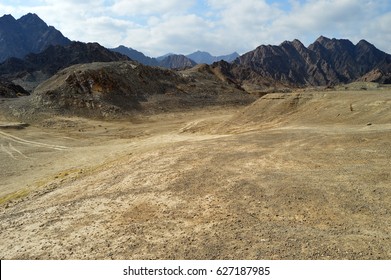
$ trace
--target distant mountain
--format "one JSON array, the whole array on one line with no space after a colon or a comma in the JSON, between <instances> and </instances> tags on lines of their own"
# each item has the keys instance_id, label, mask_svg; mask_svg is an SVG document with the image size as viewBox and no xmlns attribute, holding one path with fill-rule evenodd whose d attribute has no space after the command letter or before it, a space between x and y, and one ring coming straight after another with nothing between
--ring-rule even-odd
<instances>
[{"instance_id":1,"label":"distant mountain","mask_svg":"<svg viewBox=\"0 0 391 280\"><path fill-rule=\"evenodd\" d=\"M320 86L331 85L355 81L371 71L378 69L379 72L383 71L385 76L389 70L391 61L391 56L379 50L371 44L363 40L355 45L348 40L340 39L331 39L321 36L312 44L307 48L298 40L284 42L278 46L262 45L236 59L231 68L237 78L243 81L256 81L260 79L264 82L275 81L290 86Z\"/></svg>"},{"instance_id":2,"label":"distant mountain","mask_svg":"<svg viewBox=\"0 0 391 280\"><path fill-rule=\"evenodd\" d=\"M109 50L96 43L88 43L74 42L66 46L50 46L44 51L38 54L28 54L24 59L14 58L10 58L0 64L0 76L6 79L22 86L27 90L32 90L41 82L47 79L58 71L72 65L76 64L96 62L106 62L130 60L127 56Z\"/></svg>"},{"instance_id":3,"label":"distant mountain","mask_svg":"<svg viewBox=\"0 0 391 280\"><path fill-rule=\"evenodd\" d=\"M178 54L172 53L167 53L167 54L157 57L156 56L156 60L160 62L161 61L170 56L176 55Z\"/></svg>"},{"instance_id":4,"label":"distant mountain","mask_svg":"<svg viewBox=\"0 0 391 280\"><path fill-rule=\"evenodd\" d=\"M195 62L183 55L170 55L166 57L159 62L159 66L166 68L173 69L183 69L195 66L197 63Z\"/></svg>"},{"instance_id":5,"label":"distant mountain","mask_svg":"<svg viewBox=\"0 0 391 280\"><path fill-rule=\"evenodd\" d=\"M151 66L157 66L170 69L183 69L195 66L197 63L187 57L183 55L179 55L171 53L161 56L154 58L149 57L138 51L124 46L120 46L116 48L111 50L125 55L131 59L136 61L144 65Z\"/></svg>"},{"instance_id":6,"label":"distant mountain","mask_svg":"<svg viewBox=\"0 0 391 280\"><path fill-rule=\"evenodd\" d=\"M110 50L123 54L127 56L131 59L136 61L142 64L149 66L157 66L159 63L157 59L149 57L138 51L131 48L126 47L122 45L118 47Z\"/></svg>"},{"instance_id":7,"label":"distant mountain","mask_svg":"<svg viewBox=\"0 0 391 280\"><path fill-rule=\"evenodd\" d=\"M229 62L234 61L238 56L239 58L239 54L235 52L231 54L227 55L219 56L212 56L209 52L198 51L188 55L185 55L192 60L199 64L211 64L218 61L223 60Z\"/></svg>"},{"instance_id":8,"label":"distant mountain","mask_svg":"<svg viewBox=\"0 0 391 280\"><path fill-rule=\"evenodd\" d=\"M72 42L62 35L60 31L51 26L49 26L35 14L30 13L17 20L12 15L5 15L0 18L0 63L10 57L22 58L29 53L37 53L41 52L51 45L59 45L64 46L68 45Z\"/></svg>"}]
</instances>

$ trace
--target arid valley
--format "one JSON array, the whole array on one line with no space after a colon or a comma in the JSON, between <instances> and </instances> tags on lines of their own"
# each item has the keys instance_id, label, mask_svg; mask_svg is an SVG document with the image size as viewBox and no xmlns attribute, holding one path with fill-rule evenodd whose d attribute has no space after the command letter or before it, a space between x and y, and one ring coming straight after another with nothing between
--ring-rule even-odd
<instances>
[{"instance_id":1,"label":"arid valley","mask_svg":"<svg viewBox=\"0 0 391 280\"><path fill-rule=\"evenodd\" d=\"M186 1L188 7L203 2L205 11L215 2L215 10L185 17L178 2L168 9L181 15L174 23L171 12L161 18L143 16L142 23L125 23L130 9L143 14L152 1L136 1L146 5L144 9L128 1L93 1L39 9L48 21L69 33L74 26L78 38L70 39L34 13L19 14L30 9L22 7L16 15L4 14L0 19L0 260L149 260L391 260L391 58L388 31L390 11L375 1L334 1L284 1L289 9L274 13L282 4L278 1L248 1L217 5L217 1ZM294 21L285 25L279 21L268 25L273 31L267 35L260 21L262 13ZM102 16L79 22L84 12L74 15L77 7L86 12L99 11ZM119 2L127 7L114 22L108 16ZM160 30L141 28L144 23L157 25L163 20L171 22ZM226 22L212 23L216 10L228 17ZM198 32L199 19L206 17L205 32ZM350 19L358 20L349 24L353 33L346 32L343 22ZM322 28L314 30L323 17L329 17ZM371 12L385 12L375 21ZM50 6L61 1L37 1ZM17 2L6 6L13 12ZM336 34L347 38L327 38ZM217 51L214 55L201 48ZM73 16L65 16L65 11L71 11ZM91 8L106 4L111 7ZM297 34L298 26L306 27ZM183 27L185 32L174 33ZM91 26L100 27L93 32Z\"/></svg>"},{"instance_id":2,"label":"arid valley","mask_svg":"<svg viewBox=\"0 0 391 280\"><path fill-rule=\"evenodd\" d=\"M136 115L125 119L108 121L72 116L55 116L19 129L9 125L9 119L2 117L0 132L1 174L0 259L391 259L391 142L391 89L386 86L370 90L312 90L268 94L249 105L214 106L148 115Z\"/></svg>"}]
</instances>

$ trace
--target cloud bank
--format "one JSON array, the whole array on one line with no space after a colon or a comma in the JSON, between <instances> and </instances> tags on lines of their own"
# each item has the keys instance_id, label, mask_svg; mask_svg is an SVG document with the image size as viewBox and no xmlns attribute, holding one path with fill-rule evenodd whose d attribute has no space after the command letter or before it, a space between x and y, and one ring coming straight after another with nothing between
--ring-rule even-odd
<instances>
[{"instance_id":1,"label":"cloud bank","mask_svg":"<svg viewBox=\"0 0 391 280\"><path fill-rule=\"evenodd\" d=\"M391 33L388 29L391 25L391 3L387 0L287 0L283 1L261 0L207 0L199 1L167 0L163 1L143 0L88 0L82 1L76 0L60 1L50 0L32 1L1 1L0 11L19 17L29 12L36 13L49 24L54 26L70 39L88 42L98 42L107 47L115 47L121 44L134 48L151 56L156 56L171 52L187 54L197 50L205 50L217 55L230 53L236 51L243 53L263 44L279 44L283 41L297 39L308 45L321 35L333 38L346 38L356 42L364 38L384 51L391 53Z\"/></svg>"}]
</instances>

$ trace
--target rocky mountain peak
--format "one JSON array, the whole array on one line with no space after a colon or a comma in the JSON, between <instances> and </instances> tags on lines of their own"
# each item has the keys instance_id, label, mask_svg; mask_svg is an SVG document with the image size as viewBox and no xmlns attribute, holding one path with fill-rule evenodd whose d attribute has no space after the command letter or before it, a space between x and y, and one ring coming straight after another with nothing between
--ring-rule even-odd
<instances>
[{"instance_id":1,"label":"rocky mountain peak","mask_svg":"<svg viewBox=\"0 0 391 280\"><path fill-rule=\"evenodd\" d=\"M71 41L62 35L60 31L51 26L49 26L36 14L29 13L17 20L11 15L5 15L0 18L0 63L10 57L22 58L29 53L39 53L45 50L49 45L69 45Z\"/></svg>"},{"instance_id":2,"label":"rocky mountain peak","mask_svg":"<svg viewBox=\"0 0 391 280\"><path fill-rule=\"evenodd\" d=\"M31 13L29 13L29 14L22 16L18 21L20 25L24 28L31 28L33 27L37 29L44 29L48 28L48 26L38 15Z\"/></svg>"},{"instance_id":3,"label":"rocky mountain peak","mask_svg":"<svg viewBox=\"0 0 391 280\"><path fill-rule=\"evenodd\" d=\"M318 38L317 38L315 42L316 42L322 45L325 45L331 41L331 39L326 37L322 35Z\"/></svg>"},{"instance_id":4,"label":"rocky mountain peak","mask_svg":"<svg viewBox=\"0 0 391 280\"><path fill-rule=\"evenodd\" d=\"M10 14L6 14L1 17L0 18L0 24L11 23L11 22L15 22L17 20Z\"/></svg>"}]
</instances>

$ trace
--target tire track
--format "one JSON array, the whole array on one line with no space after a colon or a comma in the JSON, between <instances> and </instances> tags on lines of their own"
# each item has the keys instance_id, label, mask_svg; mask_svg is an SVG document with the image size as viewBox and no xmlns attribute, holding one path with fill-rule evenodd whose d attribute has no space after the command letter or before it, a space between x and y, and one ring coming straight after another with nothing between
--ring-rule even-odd
<instances>
[{"instance_id":1,"label":"tire track","mask_svg":"<svg viewBox=\"0 0 391 280\"><path fill-rule=\"evenodd\" d=\"M29 159L31 158L27 156L13 146L11 142L9 142L9 149L10 149L21 155L23 157L27 159Z\"/></svg>"},{"instance_id":2,"label":"tire track","mask_svg":"<svg viewBox=\"0 0 391 280\"><path fill-rule=\"evenodd\" d=\"M31 141L26 140L12 135L4 132L0 131L0 136L1 136L6 139L17 143L26 145L39 147L44 148L52 149L57 150L64 150L68 149L68 147L57 145L53 145L39 142Z\"/></svg>"},{"instance_id":3,"label":"tire track","mask_svg":"<svg viewBox=\"0 0 391 280\"><path fill-rule=\"evenodd\" d=\"M12 158L16 160L17 159L13 154L13 153L8 150L7 149L2 143L1 146L1 150L7 154Z\"/></svg>"}]
</instances>

